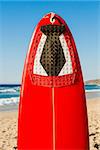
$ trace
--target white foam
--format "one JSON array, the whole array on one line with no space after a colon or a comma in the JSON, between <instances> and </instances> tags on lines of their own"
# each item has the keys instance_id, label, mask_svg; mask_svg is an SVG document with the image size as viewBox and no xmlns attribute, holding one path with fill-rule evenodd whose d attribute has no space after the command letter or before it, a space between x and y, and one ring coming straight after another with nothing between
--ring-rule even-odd
<instances>
[{"instance_id":1,"label":"white foam","mask_svg":"<svg viewBox=\"0 0 100 150\"><path fill-rule=\"evenodd\" d=\"M15 93L17 91L14 89L9 88L11 89L0 89L0 93Z\"/></svg>"},{"instance_id":2,"label":"white foam","mask_svg":"<svg viewBox=\"0 0 100 150\"><path fill-rule=\"evenodd\" d=\"M5 105L13 104L17 104L19 101L19 97L13 97L9 98L0 98L0 106Z\"/></svg>"},{"instance_id":3,"label":"white foam","mask_svg":"<svg viewBox=\"0 0 100 150\"><path fill-rule=\"evenodd\" d=\"M99 92L100 92L100 89L93 89L89 90L85 90L86 93Z\"/></svg>"}]
</instances>

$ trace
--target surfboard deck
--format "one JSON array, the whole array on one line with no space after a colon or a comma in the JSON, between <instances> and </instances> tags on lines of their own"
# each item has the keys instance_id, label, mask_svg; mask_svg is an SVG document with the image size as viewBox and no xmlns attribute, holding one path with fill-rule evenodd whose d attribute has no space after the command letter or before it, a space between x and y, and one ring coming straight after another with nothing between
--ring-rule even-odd
<instances>
[{"instance_id":1,"label":"surfboard deck","mask_svg":"<svg viewBox=\"0 0 100 150\"><path fill-rule=\"evenodd\" d=\"M87 118L87 114L85 93L83 79L79 59L76 48L74 40L70 31L67 25L63 19L59 16L53 13L49 13L42 18L36 27L31 40L25 62L23 73L21 90L20 97L19 111L18 124L18 150L53 150L89 150L88 122Z\"/></svg>"}]
</instances>

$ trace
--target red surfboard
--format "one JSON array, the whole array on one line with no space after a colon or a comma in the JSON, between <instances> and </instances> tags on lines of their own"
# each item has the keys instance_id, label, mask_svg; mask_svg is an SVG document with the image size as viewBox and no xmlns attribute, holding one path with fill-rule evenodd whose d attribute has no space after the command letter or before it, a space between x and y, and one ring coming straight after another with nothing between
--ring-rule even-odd
<instances>
[{"instance_id":1,"label":"red surfboard","mask_svg":"<svg viewBox=\"0 0 100 150\"><path fill-rule=\"evenodd\" d=\"M49 13L42 18L36 27L34 32L30 43L29 48L25 62L23 73L21 90L20 99L19 109L18 130L18 150L89 150L89 144L88 127L87 114L85 93L83 79L79 59L76 48L74 40L70 31L67 25L63 19L59 16L53 13Z\"/></svg>"}]
</instances>

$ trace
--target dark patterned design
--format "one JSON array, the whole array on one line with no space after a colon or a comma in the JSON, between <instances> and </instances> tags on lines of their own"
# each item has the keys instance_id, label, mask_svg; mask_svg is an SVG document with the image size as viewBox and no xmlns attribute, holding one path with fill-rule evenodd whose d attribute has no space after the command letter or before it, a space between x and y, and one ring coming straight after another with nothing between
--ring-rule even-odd
<instances>
[{"instance_id":1,"label":"dark patterned design","mask_svg":"<svg viewBox=\"0 0 100 150\"><path fill-rule=\"evenodd\" d=\"M58 26L60 25L45 25L47 26L43 26L42 25L41 30L47 37L42 53L40 60L40 62L43 67L48 75L49 76L58 76L66 61L65 58L62 47L60 42L59 37L65 30L65 26L64 25Z\"/></svg>"}]
</instances>

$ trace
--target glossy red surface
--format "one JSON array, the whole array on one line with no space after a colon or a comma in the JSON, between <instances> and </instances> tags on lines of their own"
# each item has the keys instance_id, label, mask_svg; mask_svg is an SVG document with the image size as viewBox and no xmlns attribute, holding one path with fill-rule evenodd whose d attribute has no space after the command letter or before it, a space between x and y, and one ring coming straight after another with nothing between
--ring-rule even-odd
<instances>
[{"instance_id":1,"label":"glossy red surface","mask_svg":"<svg viewBox=\"0 0 100 150\"><path fill-rule=\"evenodd\" d=\"M86 100L85 96L84 85L82 75L79 59L74 41L74 40L70 31L64 20L62 18L55 14L56 18L54 22L51 21L51 17L52 13L50 13L43 17L38 24L36 28L30 44L29 49L25 62L22 80L22 85L21 89L19 109L18 126L18 150L89 150L88 124L87 117ZM44 76L38 75L33 73L34 61L38 45L42 35L40 28L42 25L46 25L50 24L55 25L60 25L62 22L66 27L66 31L64 34L65 39L69 49L73 68L73 73L61 76Z\"/></svg>"}]
</instances>

